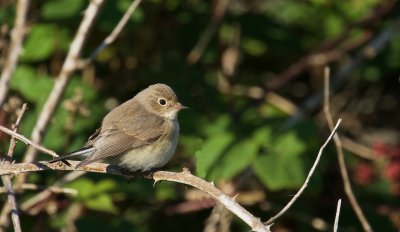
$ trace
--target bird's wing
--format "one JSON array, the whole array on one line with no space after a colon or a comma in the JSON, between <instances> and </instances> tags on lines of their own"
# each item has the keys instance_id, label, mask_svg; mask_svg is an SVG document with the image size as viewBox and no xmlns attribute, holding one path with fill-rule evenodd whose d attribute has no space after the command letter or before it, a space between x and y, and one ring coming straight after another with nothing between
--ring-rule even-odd
<instances>
[{"instance_id":1,"label":"bird's wing","mask_svg":"<svg viewBox=\"0 0 400 232\"><path fill-rule=\"evenodd\" d=\"M126 151L150 144L160 138L164 134L165 128L165 121L163 118L142 110L135 112L126 112L126 117L122 117L117 121L111 124L110 128L104 128L94 139L92 143L95 149L95 153L80 163L77 167L86 165L96 161L105 159L122 153ZM129 115L134 115L134 117L130 117ZM141 114L137 112L142 112Z\"/></svg>"}]
</instances>

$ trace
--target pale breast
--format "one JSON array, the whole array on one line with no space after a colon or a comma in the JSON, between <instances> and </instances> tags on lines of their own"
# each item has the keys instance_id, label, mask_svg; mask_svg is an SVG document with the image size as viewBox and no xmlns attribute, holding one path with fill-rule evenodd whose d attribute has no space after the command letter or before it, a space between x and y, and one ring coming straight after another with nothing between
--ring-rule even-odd
<instances>
[{"instance_id":1,"label":"pale breast","mask_svg":"<svg viewBox=\"0 0 400 232\"><path fill-rule=\"evenodd\" d=\"M154 142L148 145L128 151L120 155L110 162L119 165L132 171L145 171L164 166L173 156L175 152L177 146L180 128L177 120L168 122L171 129L171 133L164 135Z\"/></svg>"}]
</instances>

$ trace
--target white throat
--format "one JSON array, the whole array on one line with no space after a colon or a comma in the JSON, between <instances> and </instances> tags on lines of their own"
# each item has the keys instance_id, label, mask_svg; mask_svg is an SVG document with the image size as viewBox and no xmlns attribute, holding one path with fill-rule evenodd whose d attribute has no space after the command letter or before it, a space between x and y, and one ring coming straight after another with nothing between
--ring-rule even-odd
<instances>
[{"instance_id":1,"label":"white throat","mask_svg":"<svg viewBox=\"0 0 400 232\"><path fill-rule=\"evenodd\" d=\"M174 121L177 120L178 112L174 110L170 110L170 111L164 113L163 115L164 117Z\"/></svg>"}]
</instances>

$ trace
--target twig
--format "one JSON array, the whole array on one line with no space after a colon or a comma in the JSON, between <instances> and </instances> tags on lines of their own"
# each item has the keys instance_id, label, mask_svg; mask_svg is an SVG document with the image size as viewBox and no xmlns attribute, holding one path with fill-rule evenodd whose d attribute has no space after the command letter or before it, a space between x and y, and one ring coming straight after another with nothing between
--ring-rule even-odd
<instances>
[{"instance_id":1,"label":"twig","mask_svg":"<svg viewBox=\"0 0 400 232\"><path fill-rule=\"evenodd\" d=\"M400 26L400 16L397 16L393 21L393 23L387 27L381 32L376 36L367 44L354 56L349 59L341 65L333 76L331 85L332 84L333 88L336 88L342 84L345 78L349 77L349 73L356 68L360 66L367 60L369 60L377 56L389 43L397 31ZM285 128L288 128L292 126L302 119L307 113L312 111L318 107L321 103L322 98L324 93L322 91L314 94L306 99L300 108L304 110L298 112L285 122Z\"/></svg>"},{"instance_id":2,"label":"twig","mask_svg":"<svg viewBox=\"0 0 400 232\"><path fill-rule=\"evenodd\" d=\"M309 181L315 170L317 165L318 165L320 158L324 149L327 145L334 135L336 131L342 120L340 119L339 119L336 124L330 135L327 139L325 143L323 144L319 150L316 160L315 160L313 165L309 172L307 177L303 185L285 207L277 214L271 218L265 223L269 225L270 225L277 219L285 213L294 203L300 196L303 192L304 190L307 186Z\"/></svg>"},{"instance_id":3,"label":"twig","mask_svg":"<svg viewBox=\"0 0 400 232\"><path fill-rule=\"evenodd\" d=\"M14 231L18 232L22 231L21 226L21 225L18 213L18 209L16 200L15 193L13 190L12 184L10 176L6 175L1 177L4 185L5 192L7 193L8 197L8 206L11 211L11 216L13 223ZM4 164L10 164L12 161L14 151L16 144L16 142L15 137L12 137L10 143L9 149L7 153L6 159L4 160ZM16 132L20 122L27 108L27 104L25 103L24 103L18 115L17 119L15 123L12 127L13 127L13 131L11 131L16 133ZM4 208L3 207L3 212L7 212L8 211Z\"/></svg>"},{"instance_id":4,"label":"twig","mask_svg":"<svg viewBox=\"0 0 400 232\"><path fill-rule=\"evenodd\" d=\"M0 108L4 103L8 92L9 86L9 82L15 69L21 50L23 39L24 41L25 30L25 26L27 13L29 6L29 0L18 0L17 5L15 23L14 27L11 33L11 42L7 58L3 67L0 79Z\"/></svg>"},{"instance_id":5,"label":"twig","mask_svg":"<svg viewBox=\"0 0 400 232\"><path fill-rule=\"evenodd\" d=\"M143 0L134 0L117 25L111 33L95 50L85 62L85 64L92 61L101 51L112 43L113 43L117 36L119 35L131 16L137 8L141 2Z\"/></svg>"},{"instance_id":6,"label":"twig","mask_svg":"<svg viewBox=\"0 0 400 232\"><path fill-rule=\"evenodd\" d=\"M12 220L14 229L15 232L20 232L22 231L19 217L19 213L16 200L14 190L13 192L11 180L9 176L2 176L2 179L4 186L7 190L7 192L8 202L11 207L10 206L11 216Z\"/></svg>"},{"instance_id":7,"label":"twig","mask_svg":"<svg viewBox=\"0 0 400 232\"><path fill-rule=\"evenodd\" d=\"M303 72L311 66L320 65L318 66L324 65L342 58L347 53L359 47L359 45L363 44L370 39L373 34L368 32L373 24L381 20L384 16L393 11L394 5L398 2L395 0L390 0L388 1L384 1L375 7L364 16L359 21L348 24L337 37L324 42L319 45L308 54L298 60L274 78L274 82L270 84L270 88L277 89L283 86ZM364 35L356 41L350 36L351 32L358 27L364 30Z\"/></svg>"},{"instance_id":8,"label":"twig","mask_svg":"<svg viewBox=\"0 0 400 232\"><path fill-rule=\"evenodd\" d=\"M78 193L76 189L68 188L63 188L55 186L47 186L32 184L24 183L20 188L26 190L45 190L49 191L53 193L60 193L73 195L77 195L77 193ZM0 193L3 193L7 191L5 187L0 187ZM20 189L13 188L14 192L16 192Z\"/></svg>"},{"instance_id":9,"label":"twig","mask_svg":"<svg viewBox=\"0 0 400 232\"><path fill-rule=\"evenodd\" d=\"M341 207L341 199L339 199L337 205L337 207L336 212L334 225L333 232L337 232L339 220L340 211Z\"/></svg>"},{"instance_id":10,"label":"twig","mask_svg":"<svg viewBox=\"0 0 400 232\"><path fill-rule=\"evenodd\" d=\"M227 8L229 4L230 0L218 0L220 1L216 1L216 5L214 9L213 16L211 20L206 28L200 37L200 38L194 47L188 55L186 59L186 60L189 64L193 64L197 63L197 62L202 55L204 51L207 47L211 39L216 32L220 25L225 14Z\"/></svg>"},{"instance_id":11,"label":"twig","mask_svg":"<svg viewBox=\"0 0 400 232\"><path fill-rule=\"evenodd\" d=\"M0 125L0 130L18 139L28 145L30 145L36 149L50 155L54 157L58 157L57 153L38 144L33 142L34 141L30 140L24 136L13 131L5 127Z\"/></svg>"},{"instance_id":12,"label":"twig","mask_svg":"<svg viewBox=\"0 0 400 232\"><path fill-rule=\"evenodd\" d=\"M40 192L31 198L27 200L20 205L20 209L27 212L28 211L38 203L44 201L51 196L52 196L53 192L48 189L47 189ZM61 178L55 182L52 186L53 187L59 188L66 183L71 181L85 174L85 172L71 172Z\"/></svg>"},{"instance_id":13,"label":"twig","mask_svg":"<svg viewBox=\"0 0 400 232\"><path fill-rule=\"evenodd\" d=\"M337 152L339 164L340 171L344 186L344 189L352 207L356 214L365 232L371 232L373 231L360 206L353 192L347 170L345 162L344 157L342 146L339 136L336 133L333 138ZM333 124L333 120L332 116L330 112L329 95L329 69L327 66L324 71L324 113L329 126L332 130Z\"/></svg>"},{"instance_id":14,"label":"twig","mask_svg":"<svg viewBox=\"0 0 400 232\"><path fill-rule=\"evenodd\" d=\"M0 214L0 232L6 232L9 225L9 219L8 215L11 209L10 205L8 201L7 200L4 204L3 208Z\"/></svg>"}]
</instances>

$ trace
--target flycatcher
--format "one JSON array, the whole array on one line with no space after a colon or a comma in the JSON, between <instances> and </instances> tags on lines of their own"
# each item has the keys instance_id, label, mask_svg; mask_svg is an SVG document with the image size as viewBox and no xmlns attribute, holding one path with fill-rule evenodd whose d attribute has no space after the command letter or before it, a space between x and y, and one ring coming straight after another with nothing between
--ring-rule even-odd
<instances>
[{"instance_id":1,"label":"flycatcher","mask_svg":"<svg viewBox=\"0 0 400 232\"><path fill-rule=\"evenodd\" d=\"M100 128L96 130L94 134L89 137L88 141L81 149L56 158L50 161L52 163L58 161L63 161L70 158L82 156L86 158L78 164L76 168L90 164L101 160L107 163L118 165L130 171L146 171L164 166L170 160L174 154L177 146L180 128L177 117L180 110L186 107L179 102L175 93L170 87L164 84L154 84L143 90L131 99L120 105L108 113L103 120Z\"/></svg>"}]
</instances>

